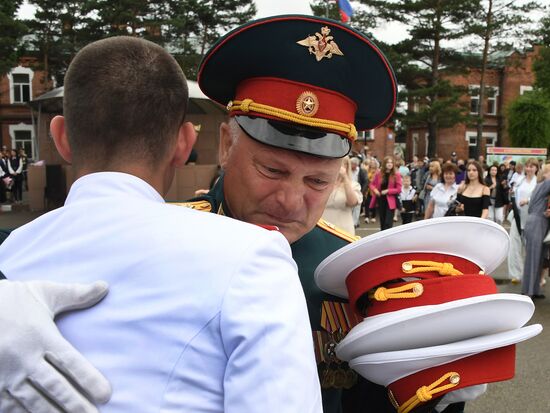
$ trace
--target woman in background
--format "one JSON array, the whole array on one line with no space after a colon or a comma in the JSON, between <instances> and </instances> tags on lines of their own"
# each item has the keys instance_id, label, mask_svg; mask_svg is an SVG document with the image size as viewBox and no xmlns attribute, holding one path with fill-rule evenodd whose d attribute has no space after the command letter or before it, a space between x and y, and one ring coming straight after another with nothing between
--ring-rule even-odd
<instances>
[{"instance_id":1,"label":"woman in background","mask_svg":"<svg viewBox=\"0 0 550 413\"><path fill-rule=\"evenodd\" d=\"M370 204L371 208L378 202L378 207L381 231L392 227L394 214L397 204L397 196L401 193L402 185L401 175L396 170L393 157L388 156L383 159L380 169L375 176L369 187L373 193L373 197Z\"/></svg>"},{"instance_id":2,"label":"woman in background","mask_svg":"<svg viewBox=\"0 0 550 413\"><path fill-rule=\"evenodd\" d=\"M458 188L458 192L457 199L459 203L456 209L458 212L462 212L467 216L487 218L489 212L488 210L490 203L490 191L483 181L483 170L480 163L476 161L469 161L466 167L466 176L464 181Z\"/></svg>"},{"instance_id":3,"label":"woman in background","mask_svg":"<svg viewBox=\"0 0 550 413\"><path fill-rule=\"evenodd\" d=\"M431 191L431 198L425 213L425 219L441 217L445 216L452 202L456 200L458 186L455 182L456 176L458 169L455 164L449 162L444 164L442 169L443 175L443 182L437 184Z\"/></svg>"},{"instance_id":4,"label":"woman in background","mask_svg":"<svg viewBox=\"0 0 550 413\"><path fill-rule=\"evenodd\" d=\"M376 221L376 208L374 207L371 208L370 204L373 197L373 193L368 185L365 194L366 198L365 207L365 222L368 223L370 222L375 223ZM375 158L371 158L364 161L367 162L367 169L368 183L371 183L374 179L375 176L378 171L378 162Z\"/></svg>"},{"instance_id":5,"label":"woman in background","mask_svg":"<svg viewBox=\"0 0 550 413\"><path fill-rule=\"evenodd\" d=\"M361 204L363 198L359 183L353 180L351 174L351 169L350 160L347 156L342 159L342 165L334 188L328 199L322 218L349 233L355 236L355 229L352 211L354 207Z\"/></svg>"},{"instance_id":6,"label":"woman in background","mask_svg":"<svg viewBox=\"0 0 550 413\"><path fill-rule=\"evenodd\" d=\"M437 184L441 182L441 164L437 161L431 161L428 170L423 178L423 182L422 189L420 196L423 200L424 206L424 211L426 211L428 207L430 200L432 190Z\"/></svg>"},{"instance_id":7,"label":"woman in background","mask_svg":"<svg viewBox=\"0 0 550 413\"><path fill-rule=\"evenodd\" d=\"M506 184L506 179L504 178L497 165L493 165L489 167L487 176L485 178L485 184L489 187L490 193L490 201L488 217L491 220L499 224L502 224L504 219L504 207L507 203L507 197L506 193L507 189Z\"/></svg>"}]
</instances>

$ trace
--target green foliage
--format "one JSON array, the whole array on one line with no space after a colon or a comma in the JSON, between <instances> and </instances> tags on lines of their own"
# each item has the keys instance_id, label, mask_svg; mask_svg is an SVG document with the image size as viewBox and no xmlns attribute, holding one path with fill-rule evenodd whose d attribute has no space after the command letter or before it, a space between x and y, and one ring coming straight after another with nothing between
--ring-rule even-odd
<instances>
[{"instance_id":1,"label":"green foliage","mask_svg":"<svg viewBox=\"0 0 550 413\"><path fill-rule=\"evenodd\" d=\"M368 37L373 38L372 29L376 27L378 14L375 8L367 4L361 4L357 2L352 2L353 12L349 26L367 35ZM314 16L327 17L340 22L341 18L337 2L328 2L325 0L314 0L310 4Z\"/></svg>"},{"instance_id":2,"label":"green foliage","mask_svg":"<svg viewBox=\"0 0 550 413\"><path fill-rule=\"evenodd\" d=\"M541 90L548 96L550 96L550 46L546 46L541 48L538 58L533 62L533 69L535 73L536 79L535 83L535 87Z\"/></svg>"},{"instance_id":3,"label":"green foliage","mask_svg":"<svg viewBox=\"0 0 550 413\"><path fill-rule=\"evenodd\" d=\"M522 95L511 104L508 109L508 130L513 145L520 147L540 147L538 148L550 147L550 101L547 96L539 91L533 91Z\"/></svg>"},{"instance_id":4,"label":"green foliage","mask_svg":"<svg viewBox=\"0 0 550 413\"><path fill-rule=\"evenodd\" d=\"M463 23L471 18L476 11L478 0L404 0L399 2L378 0L372 1L363 1L376 8L379 18L405 23L409 28L409 37L390 47L390 51L386 52L396 72L398 82L405 87L405 91L399 95L409 103L409 110L401 117L405 127L426 127L429 132L429 140L428 155L433 156L437 151L437 129L444 127L451 127L468 119L466 107L460 102L465 90L453 85L447 80L449 76L466 72L467 60L463 54L449 47L445 47L445 42L463 38L470 34ZM419 107L418 111L410 110L413 105Z\"/></svg>"},{"instance_id":5,"label":"green foliage","mask_svg":"<svg viewBox=\"0 0 550 413\"><path fill-rule=\"evenodd\" d=\"M189 79L196 79L198 65L209 47L223 34L231 29L252 19L256 13L256 8L253 2L246 0L167 0L167 12L164 30L165 35L176 58Z\"/></svg>"},{"instance_id":6,"label":"green foliage","mask_svg":"<svg viewBox=\"0 0 550 413\"><path fill-rule=\"evenodd\" d=\"M482 51L479 66L480 73L479 90L479 96L480 106L483 107L488 91L486 87L486 73L490 63L489 56L495 52L508 51L512 49L514 42L518 43L527 36L527 25L531 20L529 16L531 12L540 8L539 4L533 1L521 4L507 0L485 0L479 2L478 11L471 20L465 21L465 26L477 40L473 45ZM481 153L484 121L485 121L483 111L480 111L476 118L477 140L476 157Z\"/></svg>"},{"instance_id":7,"label":"green foliage","mask_svg":"<svg viewBox=\"0 0 550 413\"><path fill-rule=\"evenodd\" d=\"M530 34L533 35L532 43L550 47L550 9L547 9L547 15L542 18L539 22L538 27Z\"/></svg>"},{"instance_id":8,"label":"green foliage","mask_svg":"<svg viewBox=\"0 0 550 413\"><path fill-rule=\"evenodd\" d=\"M26 33L27 28L20 20L16 19L16 15L18 8L23 0L0 0L0 76L7 74L13 67L17 66L20 48L20 43L21 37Z\"/></svg>"},{"instance_id":9,"label":"green foliage","mask_svg":"<svg viewBox=\"0 0 550 413\"><path fill-rule=\"evenodd\" d=\"M236 26L252 19L257 12L253 1L243 0L47 0L28 0L36 9L35 18L27 22L32 34L28 50L34 50L39 60L38 67L47 72L47 78L55 78L58 84L62 84L64 74L72 58L84 45L102 38L119 35L125 35L141 37L159 44L173 53L190 79L195 79L198 65L208 48L223 34Z\"/></svg>"}]
</instances>

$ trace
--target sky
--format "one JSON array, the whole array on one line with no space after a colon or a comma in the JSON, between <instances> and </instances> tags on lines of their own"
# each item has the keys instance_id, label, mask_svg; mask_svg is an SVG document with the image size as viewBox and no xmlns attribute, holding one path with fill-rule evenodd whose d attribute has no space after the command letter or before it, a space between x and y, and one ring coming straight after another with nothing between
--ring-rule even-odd
<instances>
[{"instance_id":1,"label":"sky","mask_svg":"<svg viewBox=\"0 0 550 413\"><path fill-rule=\"evenodd\" d=\"M311 0L255 0L256 5L258 12L256 17L259 18L282 14L312 14L309 4ZM377 38L390 44L395 43L408 36L404 26L397 24L385 24L372 31ZM19 17L29 19L33 17L35 8L26 2L21 7L19 11Z\"/></svg>"}]
</instances>

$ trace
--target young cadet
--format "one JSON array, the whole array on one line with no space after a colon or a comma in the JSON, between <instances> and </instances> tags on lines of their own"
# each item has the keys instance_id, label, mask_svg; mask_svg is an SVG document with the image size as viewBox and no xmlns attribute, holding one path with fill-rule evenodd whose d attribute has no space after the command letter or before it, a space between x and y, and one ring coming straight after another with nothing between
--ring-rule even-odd
<instances>
[{"instance_id":1,"label":"young cadet","mask_svg":"<svg viewBox=\"0 0 550 413\"><path fill-rule=\"evenodd\" d=\"M176 167L184 164L196 139L192 124L184 121L188 99L186 80L177 62L157 44L129 37L117 37L95 42L82 49L73 60L65 78L64 114L51 121L51 134L61 156L72 164L77 178L70 191L65 205L14 231L0 248L2 271L13 282L1 281L10 294L2 296L1 305L17 309L9 318L2 310L2 376L11 371L11 378L1 377L1 412L96 412L96 408L83 396L67 391L67 381L56 369L64 372L94 401L105 401L109 394L108 384L98 391L72 365L67 346L36 335L34 329L47 329L53 313L71 308L66 299L39 295L44 284L17 282L38 278L45 281L87 283L100 277L110 284L111 294L89 311L68 314L57 321L63 335L108 378L115 392L102 412L296 412L321 412L321 398L304 297L287 241L281 234L224 217L165 204L162 197L170 186ZM81 288L80 293L100 299L106 288L96 284L94 293ZM31 324L19 327L22 320ZM45 353L36 348L45 345Z\"/></svg>"},{"instance_id":2,"label":"young cadet","mask_svg":"<svg viewBox=\"0 0 550 413\"><path fill-rule=\"evenodd\" d=\"M277 227L289 242L306 297L322 388L323 408L326 413L352 412L356 411L381 413L393 410L383 388L358 380L352 371L334 356L334 346L357 321L342 299L324 293L316 286L313 275L316 266L328 255L355 239L320 219L340 168L341 158L347 155L359 129L370 129L382 124L393 114L396 98L396 82L390 66L383 54L362 34L335 21L309 16L277 16L249 23L227 34L212 47L200 67L198 81L205 94L229 109L230 120L220 126L220 160L224 173L214 188L206 195L184 204L190 207L228 216L246 222ZM280 300L286 303L286 290L280 290Z\"/></svg>"}]
</instances>

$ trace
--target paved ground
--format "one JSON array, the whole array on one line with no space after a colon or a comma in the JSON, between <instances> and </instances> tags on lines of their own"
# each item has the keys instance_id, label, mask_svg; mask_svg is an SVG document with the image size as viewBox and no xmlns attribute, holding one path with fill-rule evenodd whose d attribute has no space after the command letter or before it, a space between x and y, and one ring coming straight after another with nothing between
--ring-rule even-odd
<instances>
[{"instance_id":1,"label":"paved ground","mask_svg":"<svg viewBox=\"0 0 550 413\"><path fill-rule=\"evenodd\" d=\"M536 301L536 311L530 324L541 323L546 329L539 336L517 346L516 377L510 381L491 384L486 394L467 405L466 413L550 413L549 379L550 371L550 358L546 353L550 351L546 346L550 346L550 298L545 299ZM0 228L12 228L17 227L38 217L40 213L25 211L16 211L12 212L0 212ZM507 266L506 261L497 269L493 275L497 280L501 292L520 293L520 285L513 285L507 282ZM379 231L378 223L367 225L363 223L356 233L363 237ZM550 296L550 289L546 292Z\"/></svg>"}]
</instances>

